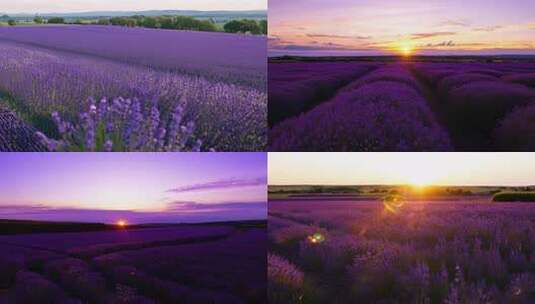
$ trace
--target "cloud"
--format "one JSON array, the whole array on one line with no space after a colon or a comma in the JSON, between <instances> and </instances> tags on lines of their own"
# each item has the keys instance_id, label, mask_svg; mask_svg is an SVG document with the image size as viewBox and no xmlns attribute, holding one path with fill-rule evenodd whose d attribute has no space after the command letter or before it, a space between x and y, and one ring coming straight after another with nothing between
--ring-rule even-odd
<instances>
[{"instance_id":1,"label":"cloud","mask_svg":"<svg viewBox=\"0 0 535 304\"><path fill-rule=\"evenodd\" d=\"M495 26L491 26L475 28L474 27L473 31L480 32L492 32L503 28L503 26L497 25Z\"/></svg>"},{"instance_id":2,"label":"cloud","mask_svg":"<svg viewBox=\"0 0 535 304\"><path fill-rule=\"evenodd\" d=\"M267 185L267 177L258 177L260 178L240 179L234 178L204 183L193 184L179 187L167 190L167 192L180 193L200 191L206 191L239 188L257 186L263 186Z\"/></svg>"},{"instance_id":3,"label":"cloud","mask_svg":"<svg viewBox=\"0 0 535 304\"><path fill-rule=\"evenodd\" d=\"M143 223L181 223L204 222L237 220L260 219L265 219L267 215L267 202L246 203L199 204L194 202L176 202L169 205L169 210L159 211L108 210L94 209L64 208L53 208L40 205L0 205L0 219L25 220L31 220L53 222L73 222L114 223L119 219L125 219L130 223L134 224Z\"/></svg>"},{"instance_id":4,"label":"cloud","mask_svg":"<svg viewBox=\"0 0 535 304\"><path fill-rule=\"evenodd\" d=\"M428 32L426 33L417 33L411 34L411 39L414 40L430 38L437 37L446 36L450 36L458 34L455 32Z\"/></svg>"},{"instance_id":5,"label":"cloud","mask_svg":"<svg viewBox=\"0 0 535 304\"><path fill-rule=\"evenodd\" d=\"M272 50L276 50L299 51L318 51L333 50L352 51L359 50L354 48L350 48L340 44L336 44L331 42L327 43L320 43L315 40L312 45L289 44L272 46L269 48Z\"/></svg>"},{"instance_id":6,"label":"cloud","mask_svg":"<svg viewBox=\"0 0 535 304\"><path fill-rule=\"evenodd\" d=\"M341 39L352 39L365 40L370 39L373 37L371 36L358 36L346 35L342 35L318 34L306 34L307 37L314 38L322 38Z\"/></svg>"},{"instance_id":7,"label":"cloud","mask_svg":"<svg viewBox=\"0 0 535 304\"><path fill-rule=\"evenodd\" d=\"M200 203L188 201L176 201L174 202L168 203L166 210L172 212L184 212L207 211L220 211L224 210L228 211L233 210L256 209L260 208L263 209L267 209L267 202L236 203L222 203L212 204Z\"/></svg>"},{"instance_id":8,"label":"cloud","mask_svg":"<svg viewBox=\"0 0 535 304\"><path fill-rule=\"evenodd\" d=\"M28 214L37 213L50 210L50 208L42 205L1 205L0 208L0 217L4 216L8 216L14 214Z\"/></svg>"},{"instance_id":9,"label":"cloud","mask_svg":"<svg viewBox=\"0 0 535 304\"><path fill-rule=\"evenodd\" d=\"M469 25L468 21L464 20L445 20L438 25L441 26L452 26L465 27L469 26Z\"/></svg>"},{"instance_id":10,"label":"cloud","mask_svg":"<svg viewBox=\"0 0 535 304\"><path fill-rule=\"evenodd\" d=\"M457 45L451 40L447 41L444 41L440 43L436 43L436 44L429 43L424 46L429 47L452 47Z\"/></svg>"}]
</instances>

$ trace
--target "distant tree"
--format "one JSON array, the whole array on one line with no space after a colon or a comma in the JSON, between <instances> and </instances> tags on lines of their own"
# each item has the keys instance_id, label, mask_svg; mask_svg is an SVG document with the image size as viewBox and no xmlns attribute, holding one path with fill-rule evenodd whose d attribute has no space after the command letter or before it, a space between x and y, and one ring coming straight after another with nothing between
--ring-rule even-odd
<instances>
[{"instance_id":1,"label":"distant tree","mask_svg":"<svg viewBox=\"0 0 535 304\"><path fill-rule=\"evenodd\" d=\"M108 19L100 19L97 24L105 25L109 24L119 26L133 27L138 26L149 28L175 29L184 30L213 31L218 30L215 24L209 20L199 20L195 18L187 16L165 16L149 17L138 15L130 17L115 17Z\"/></svg>"},{"instance_id":2,"label":"distant tree","mask_svg":"<svg viewBox=\"0 0 535 304\"><path fill-rule=\"evenodd\" d=\"M17 25L16 24L16 21L12 19L8 20L8 25L13 26Z\"/></svg>"},{"instance_id":3,"label":"distant tree","mask_svg":"<svg viewBox=\"0 0 535 304\"><path fill-rule=\"evenodd\" d=\"M199 20L192 17L186 16L176 16L175 19L175 27L173 28L180 30L188 30L211 31L215 31L217 26L208 20Z\"/></svg>"},{"instance_id":4,"label":"distant tree","mask_svg":"<svg viewBox=\"0 0 535 304\"><path fill-rule=\"evenodd\" d=\"M144 17L141 22L141 26L148 28L157 28L158 26L158 22L156 18L152 17Z\"/></svg>"},{"instance_id":5,"label":"distant tree","mask_svg":"<svg viewBox=\"0 0 535 304\"><path fill-rule=\"evenodd\" d=\"M125 21L124 22L127 27L135 27L137 24L137 20L134 18L125 18Z\"/></svg>"},{"instance_id":6,"label":"distant tree","mask_svg":"<svg viewBox=\"0 0 535 304\"><path fill-rule=\"evenodd\" d=\"M262 34L267 35L268 27L267 20L261 20L259 23L259 24L261 31Z\"/></svg>"},{"instance_id":7,"label":"distant tree","mask_svg":"<svg viewBox=\"0 0 535 304\"><path fill-rule=\"evenodd\" d=\"M247 33L251 33L256 35L261 34L261 28L258 23L257 21L253 20L244 19L243 21L242 19L242 32Z\"/></svg>"},{"instance_id":8,"label":"distant tree","mask_svg":"<svg viewBox=\"0 0 535 304\"><path fill-rule=\"evenodd\" d=\"M260 25L254 20L247 19L243 19L241 20L233 20L225 24L224 27L225 32L234 33L245 33L258 34L262 33Z\"/></svg>"},{"instance_id":9,"label":"distant tree","mask_svg":"<svg viewBox=\"0 0 535 304\"><path fill-rule=\"evenodd\" d=\"M1 16L0 19L7 20L10 18L9 15L5 15L5 14Z\"/></svg>"},{"instance_id":10,"label":"distant tree","mask_svg":"<svg viewBox=\"0 0 535 304\"><path fill-rule=\"evenodd\" d=\"M158 19L160 26L160 28L167 29L175 29L175 23L172 17L168 16L162 16L158 18Z\"/></svg>"},{"instance_id":11,"label":"distant tree","mask_svg":"<svg viewBox=\"0 0 535 304\"><path fill-rule=\"evenodd\" d=\"M111 24L109 19L103 18L102 18L98 20L97 24L100 25L109 25Z\"/></svg>"},{"instance_id":12,"label":"distant tree","mask_svg":"<svg viewBox=\"0 0 535 304\"><path fill-rule=\"evenodd\" d=\"M123 19L125 18L118 17L114 17L110 19L109 20L112 25L114 25L125 26L126 24L125 20Z\"/></svg>"},{"instance_id":13,"label":"distant tree","mask_svg":"<svg viewBox=\"0 0 535 304\"><path fill-rule=\"evenodd\" d=\"M48 19L47 23L48 22L50 24L64 24L65 22L64 18L56 17L55 17Z\"/></svg>"},{"instance_id":14,"label":"distant tree","mask_svg":"<svg viewBox=\"0 0 535 304\"><path fill-rule=\"evenodd\" d=\"M234 20L227 22L224 26L225 33L226 32L232 33L236 33L240 32L241 28L241 22L238 20Z\"/></svg>"},{"instance_id":15,"label":"distant tree","mask_svg":"<svg viewBox=\"0 0 535 304\"><path fill-rule=\"evenodd\" d=\"M43 18L39 17L40 16L35 16L33 20L34 22L34 23L38 24L42 24L44 22Z\"/></svg>"}]
</instances>

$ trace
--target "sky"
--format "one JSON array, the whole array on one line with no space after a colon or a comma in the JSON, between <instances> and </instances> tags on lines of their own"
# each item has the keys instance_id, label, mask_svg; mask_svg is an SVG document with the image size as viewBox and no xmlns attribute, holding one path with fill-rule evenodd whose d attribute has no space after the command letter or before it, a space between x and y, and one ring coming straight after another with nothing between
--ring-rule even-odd
<instances>
[{"instance_id":1,"label":"sky","mask_svg":"<svg viewBox=\"0 0 535 304\"><path fill-rule=\"evenodd\" d=\"M0 153L0 218L103 222L113 222L122 215L127 216L131 222L186 222L256 218L266 218L266 184L267 180L266 155L261 153L39 153Z\"/></svg>"},{"instance_id":2,"label":"sky","mask_svg":"<svg viewBox=\"0 0 535 304\"><path fill-rule=\"evenodd\" d=\"M484 186L522 186L535 185L535 153L461 153L456 153L270 153L268 160L268 177L269 185L395 185L406 184L429 185Z\"/></svg>"},{"instance_id":3,"label":"sky","mask_svg":"<svg viewBox=\"0 0 535 304\"><path fill-rule=\"evenodd\" d=\"M431 55L468 54L535 54L535 1L517 0L402 0L291 0L269 0L269 52L271 56L286 54L311 55L352 54L356 55L417 54Z\"/></svg>"},{"instance_id":4,"label":"sky","mask_svg":"<svg viewBox=\"0 0 535 304\"><path fill-rule=\"evenodd\" d=\"M267 0L150 0L112 0L65 0L61 1L53 0L19 0L13 1L9 0L0 0L0 12L11 13L63 13L72 12L105 11L115 10L124 11L155 10L202 10L206 11L217 10L265 10L267 7Z\"/></svg>"}]
</instances>

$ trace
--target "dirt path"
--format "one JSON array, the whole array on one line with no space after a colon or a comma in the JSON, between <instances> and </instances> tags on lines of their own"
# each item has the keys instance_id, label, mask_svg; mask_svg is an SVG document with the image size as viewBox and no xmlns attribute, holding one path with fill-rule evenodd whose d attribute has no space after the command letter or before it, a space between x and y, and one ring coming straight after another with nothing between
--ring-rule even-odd
<instances>
[{"instance_id":1,"label":"dirt path","mask_svg":"<svg viewBox=\"0 0 535 304\"><path fill-rule=\"evenodd\" d=\"M0 152L40 152L47 151L47 147L40 142L35 134L36 130L32 127L28 125L20 119L11 111L0 105Z\"/></svg>"}]
</instances>

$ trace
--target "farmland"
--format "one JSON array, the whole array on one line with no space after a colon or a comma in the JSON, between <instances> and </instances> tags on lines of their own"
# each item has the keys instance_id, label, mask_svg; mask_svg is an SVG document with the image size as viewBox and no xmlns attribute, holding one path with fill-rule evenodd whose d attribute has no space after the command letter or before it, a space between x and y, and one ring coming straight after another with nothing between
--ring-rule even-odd
<instances>
[{"instance_id":1,"label":"farmland","mask_svg":"<svg viewBox=\"0 0 535 304\"><path fill-rule=\"evenodd\" d=\"M101 26L86 26L66 25L54 26L0 28L0 48L3 58L0 62L0 98L2 106L8 108L30 128L37 132L49 150L86 151L257 151L263 149L267 140L266 121L267 103L265 61L266 56L265 37L234 34ZM17 150L7 146L1 150Z\"/></svg>"},{"instance_id":2,"label":"farmland","mask_svg":"<svg viewBox=\"0 0 535 304\"><path fill-rule=\"evenodd\" d=\"M180 225L147 225L120 227L98 224L54 223L9 221L0 223L3 233L10 231L17 233L0 236L0 303L205 303L265 303L266 274L265 247L265 222L259 221Z\"/></svg>"},{"instance_id":3,"label":"farmland","mask_svg":"<svg viewBox=\"0 0 535 304\"><path fill-rule=\"evenodd\" d=\"M354 58L274 58L269 64L269 151L532 151L534 140L535 86L534 82L535 64L530 58L497 58L476 57L442 58L437 56L402 60L398 58L361 58L359 62Z\"/></svg>"},{"instance_id":4,"label":"farmland","mask_svg":"<svg viewBox=\"0 0 535 304\"><path fill-rule=\"evenodd\" d=\"M285 187L280 186L270 190L268 226L268 297L270 303L473 303L533 303L535 296L535 204L527 202L493 202L490 193L500 189L489 187L460 187L432 195L428 200L424 197L392 195L404 187L380 186L363 186L355 197L349 197L347 187L315 187L326 190L321 194L310 192L310 186L297 186L286 189L290 196L280 197ZM385 190L381 196L378 190Z\"/></svg>"}]
</instances>

